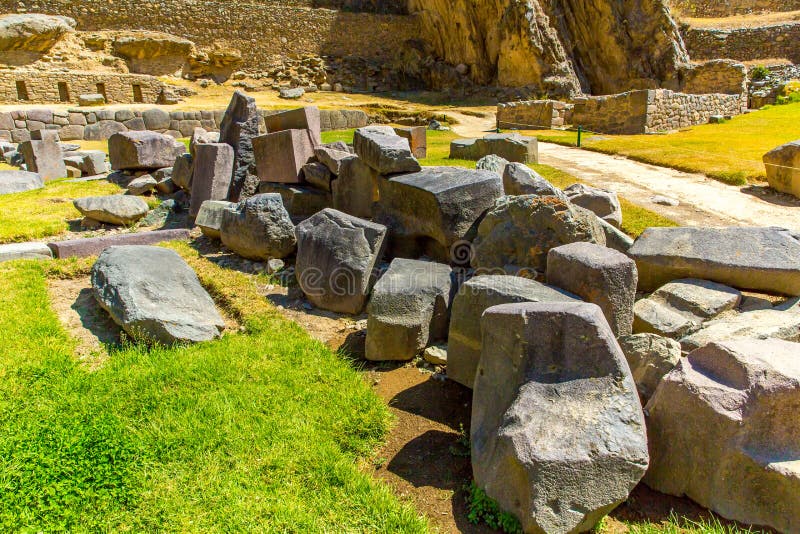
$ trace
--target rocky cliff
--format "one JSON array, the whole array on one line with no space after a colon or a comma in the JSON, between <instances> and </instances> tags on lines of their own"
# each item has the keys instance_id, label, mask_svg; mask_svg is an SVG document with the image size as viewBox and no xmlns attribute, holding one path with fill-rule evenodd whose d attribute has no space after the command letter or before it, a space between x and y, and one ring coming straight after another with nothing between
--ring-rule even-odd
<instances>
[{"instance_id":1,"label":"rocky cliff","mask_svg":"<svg viewBox=\"0 0 800 534\"><path fill-rule=\"evenodd\" d=\"M469 67L472 80L481 85L492 84L510 87L528 87L533 91L554 94L574 94L578 93L609 94L633 89L658 87L670 83L680 66L688 63L689 58L675 23L664 0L410 0L410 11L418 15L425 38L440 57L453 64L463 64Z\"/></svg>"}]
</instances>

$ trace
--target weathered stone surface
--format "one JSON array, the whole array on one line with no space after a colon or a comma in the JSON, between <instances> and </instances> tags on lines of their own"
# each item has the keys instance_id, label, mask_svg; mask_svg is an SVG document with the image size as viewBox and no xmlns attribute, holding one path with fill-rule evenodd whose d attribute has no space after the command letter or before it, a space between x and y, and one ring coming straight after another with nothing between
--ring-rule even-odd
<instances>
[{"instance_id":1,"label":"weathered stone surface","mask_svg":"<svg viewBox=\"0 0 800 534\"><path fill-rule=\"evenodd\" d=\"M236 204L231 202L223 201L208 200L203 202L198 212L195 222L205 236L217 239L221 238L220 232L222 221L223 212L227 209L234 209Z\"/></svg>"},{"instance_id":2,"label":"weathered stone surface","mask_svg":"<svg viewBox=\"0 0 800 534\"><path fill-rule=\"evenodd\" d=\"M0 171L0 195L15 193L44 188L44 182L39 174L31 172L11 170Z\"/></svg>"},{"instance_id":3,"label":"weathered stone surface","mask_svg":"<svg viewBox=\"0 0 800 534\"><path fill-rule=\"evenodd\" d=\"M354 143L355 151L362 161L380 174L385 175L397 173L417 172L422 168L412 153L408 140L397 135L392 127L384 126L370 126L363 128L357 129L354 136Z\"/></svg>"},{"instance_id":4,"label":"weathered stone surface","mask_svg":"<svg viewBox=\"0 0 800 534\"><path fill-rule=\"evenodd\" d=\"M504 176L506 167L510 163L503 158L494 154L490 154L477 161L476 165L476 169L481 170L485 170L495 172L500 176Z\"/></svg>"},{"instance_id":5,"label":"weathered stone surface","mask_svg":"<svg viewBox=\"0 0 800 534\"><path fill-rule=\"evenodd\" d=\"M114 135L128 130L126 126L113 120L102 120L96 123L88 125L84 127L84 139L91 141L101 141L110 139ZM101 104L93 104L96 105L103 105Z\"/></svg>"},{"instance_id":6,"label":"weathered stone surface","mask_svg":"<svg viewBox=\"0 0 800 534\"><path fill-rule=\"evenodd\" d=\"M547 255L552 248L576 242L588 242L605 246L605 235L595 216L591 213L555 197L528 196L506 197L499 199L480 224L474 246L473 267L487 269L502 268L509 266L533 270L543 274L547 267Z\"/></svg>"},{"instance_id":7,"label":"weathered stone surface","mask_svg":"<svg viewBox=\"0 0 800 534\"><path fill-rule=\"evenodd\" d=\"M606 246L623 253L627 254L634 243L634 239L619 229L600 218L598 218L606 237Z\"/></svg>"},{"instance_id":8,"label":"weathered stone surface","mask_svg":"<svg viewBox=\"0 0 800 534\"><path fill-rule=\"evenodd\" d=\"M418 257L426 255L440 262L466 264L470 260L470 247L460 247L464 243L473 239L477 230L477 225L485 213L503 193L501 177L489 171L476 171L455 167L426 167L421 172L379 180L379 201L374 219L391 229L391 248L395 256L408 257Z\"/></svg>"},{"instance_id":9,"label":"weathered stone surface","mask_svg":"<svg viewBox=\"0 0 800 534\"><path fill-rule=\"evenodd\" d=\"M157 108L153 109L149 109L142 112L142 118L144 121L146 129L155 131L156 130L169 130L171 118L168 112Z\"/></svg>"},{"instance_id":10,"label":"weathered stone surface","mask_svg":"<svg viewBox=\"0 0 800 534\"><path fill-rule=\"evenodd\" d=\"M563 191L572 203L593 212L599 217L615 227L619 228L622 223L622 212L620 202L618 196L615 192L585 185L586 184L574 184Z\"/></svg>"},{"instance_id":11,"label":"weathered stone surface","mask_svg":"<svg viewBox=\"0 0 800 534\"><path fill-rule=\"evenodd\" d=\"M663 377L677 365L681 357L681 346L677 341L656 335L646 333L619 337L618 341L628 362L633 377L638 389L639 393L645 402L652 396Z\"/></svg>"},{"instance_id":12,"label":"weathered stone surface","mask_svg":"<svg viewBox=\"0 0 800 534\"><path fill-rule=\"evenodd\" d=\"M482 275L469 280L461 286L452 304L448 348L448 378L471 388L474 384L476 371L481 357L481 333L480 318L488 308L502 304L530 302L578 301L576 297L564 291L527 279L513 276L493 275Z\"/></svg>"},{"instance_id":13,"label":"weathered stone surface","mask_svg":"<svg viewBox=\"0 0 800 534\"><path fill-rule=\"evenodd\" d=\"M292 100L298 100L305 95L305 90L301 86L296 88L280 88L279 93L279 97L283 99Z\"/></svg>"},{"instance_id":14,"label":"weathered stone surface","mask_svg":"<svg viewBox=\"0 0 800 534\"><path fill-rule=\"evenodd\" d=\"M382 256L387 228L381 225L353 217L332 209L326 209L299 224L296 230L298 246L296 265L296 276L299 284L309 301L320 308L342 313L357 314L363 310L374 280L374 269Z\"/></svg>"},{"instance_id":15,"label":"weathered stone surface","mask_svg":"<svg viewBox=\"0 0 800 534\"><path fill-rule=\"evenodd\" d=\"M640 290L651 291L673 280L683 278L701 278L729 285L739 289L750 289L796 296L800 295L800 240L788 230L777 228L680 228L648 228L629 251L630 256L636 261L639 270Z\"/></svg>"},{"instance_id":16,"label":"weathered stone surface","mask_svg":"<svg viewBox=\"0 0 800 534\"><path fill-rule=\"evenodd\" d=\"M96 256L106 249L112 246L135 245L153 245L164 242L173 241L187 241L190 237L188 229L175 229L144 232L118 234L102 237L59 241L48 243L48 247L52 250L55 257L60 259L74 257L81 258L85 257Z\"/></svg>"},{"instance_id":17,"label":"weathered stone surface","mask_svg":"<svg viewBox=\"0 0 800 534\"><path fill-rule=\"evenodd\" d=\"M157 186L158 182L149 174L145 174L130 181L127 186L127 194L132 195L139 196L151 193Z\"/></svg>"},{"instance_id":18,"label":"weathered stone surface","mask_svg":"<svg viewBox=\"0 0 800 534\"><path fill-rule=\"evenodd\" d=\"M303 220L326 208L332 207L332 201L331 194L325 191L299 185L291 184L279 184L264 182L259 185L259 193L276 193L281 195L283 203L285 207L293 219L298 219Z\"/></svg>"},{"instance_id":19,"label":"weathered stone surface","mask_svg":"<svg viewBox=\"0 0 800 534\"><path fill-rule=\"evenodd\" d=\"M131 131L113 134L109 139L109 153L112 169L117 170L152 170L172 166L179 155L185 153L185 146L170 136L148 131Z\"/></svg>"},{"instance_id":20,"label":"weathered stone surface","mask_svg":"<svg viewBox=\"0 0 800 534\"><path fill-rule=\"evenodd\" d=\"M92 288L98 302L121 327L135 340L168 345L178 343L207 341L218 337L224 328L224 322L211 298L201 285L195 273L175 251L159 247L141 246L115 246L105 250L92 268Z\"/></svg>"},{"instance_id":21,"label":"weathered stone surface","mask_svg":"<svg viewBox=\"0 0 800 534\"><path fill-rule=\"evenodd\" d=\"M527 137L515 133L511 134L491 134L479 139L457 139L451 142L450 151L450 159L478 160L488 155L493 154L501 157L511 162L524 163L538 163L538 142L536 138Z\"/></svg>"},{"instance_id":22,"label":"weathered stone surface","mask_svg":"<svg viewBox=\"0 0 800 534\"><path fill-rule=\"evenodd\" d=\"M111 170L108 162L106 153L99 150L88 150L74 153L80 158L80 168L85 175L90 176L98 175L107 173Z\"/></svg>"},{"instance_id":23,"label":"weathered stone surface","mask_svg":"<svg viewBox=\"0 0 800 534\"><path fill-rule=\"evenodd\" d=\"M193 175L193 158L189 153L179 155L176 159L173 166L172 179L177 187L185 191L191 191Z\"/></svg>"},{"instance_id":24,"label":"weathered stone surface","mask_svg":"<svg viewBox=\"0 0 800 534\"><path fill-rule=\"evenodd\" d=\"M356 217L371 218L373 211L373 203L377 201L379 197L378 186L380 177L376 171L364 163L360 157L352 157L342 161L338 177L331 184L333 208Z\"/></svg>"},{"instance_id":25,"label":"weathered stone surface","mask_svg":"<svg viewBox=\"0 0 800 534\"><path fill-rule=\"evenodd\" d=\"M633 323L633 309L635 301L638 277L635 262L623 254L609 248L589 243L573 243L549 250L547 265L547 283L561 288L599 306L603 312L612 330L617 337L631 334Z\"/></svg>"},{"instance_id":26,"label":"weathered stone surface","mask_svg":"<svg viewBox=\"0 0 800 534\"><path fill-rule=\"evenodd\" d=\"M167 34L135 33L136 34L117 37L112 44L114 54L125 59L131 72L157 76L164 75L173 75L179 73L189 59L190 55L194 50L194 45L191 41Z\"/></svg>"},{"instance_id":27,"label":"weathered stone surface","mask_svg":"<svg viewBox=\"0 0 800 534\"><path fill-rule=\"evenodd\" d=\"M667 303L676 310L689 313L702 319L709 319L714 318L724 312L735 309L740 303L742 298L742 293L731 287L705 280L693 279L683 279L671 282L663 286L652 294L651 298L659 299Z\"/></svg>"},{"instance_id":28,"label":"weathered stone surface","mask_svg":"<svg viewBox=\"0 0 800 534\"><path fill-rule=\"evenodd\" d=\"M206 200L226 200L229 194L235 165L235 157L233 147L225 143L196 144L191 185L191 202L189 212L190 216L197 216L201 206Z\"/></svg>"},{"instance_id":29,"label":"weathered stone surface","mask_svg":"<svg viewBox=\"0 0 800 534\"><path fill-rule=\"evenodd\" d=\"M369 315L367 327L366 358L373 361L404 361L411 360L430 344L447 338L452 279L452 269L444 264L397 258L392 262L389 269L374 286L367 310Z\"/></svg>"},{"instance_id":30,"label":"weathered stone surface","mask_svg":"<svg viewBox=\"0 0 800 534\"><path fill-rule=\"evenodd\" d=\"M425 159L427 156L427 127L423 126L414 126L412 127L395 127L394 130L396 134L408 140L413 156L418 159Z\"/></svg>"},{"instance_id":31,"label":"weathered stone surface","mask_svg":"<svg viewBox=\"0 0 800 534\"><path fill-rule=\"evenodd\" d=\"M201 144L220 143L219 136L220 138L219 132L209 132L200 127L195 127L192 132L189 147L189 152L194 159L195 155L195 150L197 145Z\"/></svg>"},{"instance_id":32,"label":"weathered stone surface","mask_svg":"<svg viewBox=\"0 0 800 534\"><path fill-rule=\"evenodd\" d=\"M566 195L559 189L546 180L546 179L525 165L520 163L508 163L502 175L503 179L505 194L518 196L523 195L554 196L562 200L567 200Z\"/></svg>"},{"instance_id":33,"label":"weathered stone surface","mask_svg":"<svg viewBox=\"0 0 800 534\"><path fill-rule=\"evenodd\" d=\"M800 342L800 310L792 309L785 311L778 308L752 311L729 317L725 317L704 323L701 329L679 340L685 352L692 351L714 341L733 340L745 338L762 339L778 339L796 342Z\"/></svg>"},{"instance_id":34,"label":"weathered stone surface","mask_svg":"<svg viewBox=\"0 0 800 534\"><path fill-rule=\"evenodd\" d=\"M25 13L27 14L12 14L3 16L0 20L0 52L21 51L43 53L48 51L66 34L74 31L76 24L76 20L67 17Z\"/></svg>"},{"instance_id":35,"label":"weathered stone surface","mask_svg":"<svg viewBox=\"0 0 800 534\"><path fill-rule=\"evenodd\" d=\"M220 142L229 144L234 148L235 160L235 167L229 197L231 201L238 202L243 192L250 195L256 190L258 180L256 176L255 156L253 148L252 139L259 135L259 117L255 100L237 89L232 97L220 126Z\"/></svg>"},{"instance_id":36,"label":"weathered stone surface","mask_svg":"<svg viewBox=\"0 0 800 534\"><path fill-rule=\"evenodd\" d=\"M356 156L348 151L324 146L315 148L315 155L318 160L328 168L333 175L339 175L342 162L347 159L355 158Z\"/></svg>"},{"instance_id":37,"label":"weathered stone surface","mask_svg":"<svg viewBox=\"0 0 800 534\"><path fill-rule=\"evenodd\" d=\"M298 130L294 129L276 132L253 138L253 144L258 178L262 182L285 183L303 183L302 169L314 156L314 150L315 146L309 130Z\"/></svg>"},{"instance_id":38,"label":"weathered stone surface","mask_svg":"<svg viewBox=\"0 0 800 534\"><path fill-rule=\"evenodd\" d=\"M33 140L20 143L18 151L23 157L28 171L36 173L45 181L66 177L67 173L63 158L62 151L56 140L51 138L43 140Z\"/></svg>"},{"instance_id":39,"label":"weathered stone surface","mask_svg":"<svg viewBox=\"0 0 800 534\"><path fill-rule=\"evenodd\" d=\"M334 176L325 164L318 162L311 162L303 166L302 171L305 181L307 182L312 186L328 192L331 192L331 182L334 178Z\"/></svg>"},{"instance_id":40,"label":"weathered stone surface","mask_svg":"<svg viewBox=\"0 0 800 534\"><path fill-rule=\"evenodd\" d=\"M22 259L51 259L53 255L49 247L45 243L32 242L28 243L20 243L4 244L0 245L0 262Z\"/></svg>"},{"instance_id":41,"label":"weathered stone surface","mask_svg":"<svg viewBox=\"0 0 800 534\"><path fill-rule=\"evenodd\" d=\"M257 260L266 260L274 258L284 258L294 252L296 244L295 228L279 194L259 194L240 202L235 208L223 211L220 232L222 243L242 257Z\"/></svg>"},{"instance_id":42,"label":"weathered stone surface","mask_svg":"<svg viewBox=\"0 0 800 534\"><path fill-rule=\"evenodd\" d=\"M678 339L690 332L698 329L701 323L697 318L691 315L681 313L665 303L658 300L648 298L637 301L634 307L634 316L633 333L652 333L671 338Z\"/></svg>"},{"instance_id":43,"label":"weathered stone surface","mask_svg":"<svg viewBox=\"0 0 800 534\"><path fill-rule=\"evenodd\" d=\"M149 210L147 203L139 197L126 195L108 195L110 196L87 197L74 200L73 205L84 216L100 222L116 225L131 225L146 215Z\"/></svg>"},{"instance_id":44,"label":"weathered stone surface","mask_svg":"<svg viewBox=\"0 0 800 534\"><path fill-rule=\"evenodd\" d=\"M764 155L763 160L766 168L768 184L774 189L781 192L793 195L800 198L800 140L788 143L776 148Z\"/></svg>"},{"instance_id":45,"label":"weathered stone surface","mask_svg":"<svg viewBox=\"0 0 800 534\"><path fill-rule=\"evenodd\" d=\"M321 145L321 128L320 109L314 106L310 106L292 110L282 111L274 114L268 115L264 118L267 132L272 133L287 130L309 130L310 134L315 146Z\"/></svg>"},{"instance_id":46,"label":"weathered stone surface","mask_svg":"<svg viewBox=\"0 0 800 534\"><path fill-rule=\"evenodd\" d=\"M593 304L551 302L502 305L488 309L482 320L483 333L482 354L475 384L471 429L472 466L476 483L503 508L519 518L524 532L558 534L590 531L606 514L624 501L643 476L648 464L647 440L644 417L634 382L623 354L598 307Z\"/></svg>"},{"instance_id":47,"label":"weathered stone surface","mask_svg":"<svg viewBox=\"0 0 800 534\"><path fill-rule=\"evenodd\" d=\"M746 523L769 526L783 532L800 531L800 369L800 345L778 340L739 340L712 343L692 353L664 378L647 407L651 466L645 478L649 486L663 493L688 497L725 517Z\"/></svg>"}]
</instances>

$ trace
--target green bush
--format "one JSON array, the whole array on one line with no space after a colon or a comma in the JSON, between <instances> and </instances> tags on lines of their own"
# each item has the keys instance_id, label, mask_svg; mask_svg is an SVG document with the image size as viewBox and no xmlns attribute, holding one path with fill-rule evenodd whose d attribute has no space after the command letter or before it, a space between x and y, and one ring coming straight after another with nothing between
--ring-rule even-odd
<instances>
[{"instance_id":1,"label":"green bush","mask_svg":"<svg viewBox=\"0 0 800 534\"><path fill-rule=\"evenodd\" d=\"M478 524L482 521L491 528L510 534L522 534L522 527L518 519L510 513L500 510L496 502L492 499L480 488L473 481L465 489L467 493L468 519L472 524Z\"/></svg>"},{"instance_id":2,"label":"green bush","mask_svg":"<svg viewBox=\"0 0 800 534\"><path fill-rule=\"evenodd\" d=\"M750 76L752 80L756 80L756 81L765 79L770 73L770 70L766 66L760 65L752 69Z\"/></svg>"}]
</instances>

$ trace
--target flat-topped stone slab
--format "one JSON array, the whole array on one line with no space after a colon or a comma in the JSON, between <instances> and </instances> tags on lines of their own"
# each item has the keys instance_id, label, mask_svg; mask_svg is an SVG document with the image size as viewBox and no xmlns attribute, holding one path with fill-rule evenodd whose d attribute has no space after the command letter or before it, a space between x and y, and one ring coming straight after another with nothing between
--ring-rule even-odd
<instances>
[{"instance_id":1,"label":"flat-topped stone slab","mask_svg":"<svg viewBox=\"0 0 800 534\"><path fill-rule=\"evenodd\" d=\"M16 193L44 188L44 182L42 178L38 173L15 170L8 170L4 171L0 171L0 195Z\"/></svg>"},{"instance_id":2,"label":"flat-topped stone slab","mask_svg":"<svg viewBox=\"0 0 800 534\"><path fill-rule=\"evenodd\" d=\"M188 229L172 229L147 232L120 234L102 237L61 241L48 243L47 246L52 250L53 256L60 259L72 257L87 257L99 255L102 251L111 246L134 245L153 245L163 242L179 240L187 241L190 236Z\"/></svg>"},{"instance_id":3,"label":"flat-topped stone slab","mask_svg":"<svg viewBox=\"0 0 800 534\"><path fill-rule=\"evenodd\" d=\"M28 243L16 243L0 245L0 262L24 259L50 259L54 256L47 244L38 242L30 242Z\"/></svg>"}]
</instances>

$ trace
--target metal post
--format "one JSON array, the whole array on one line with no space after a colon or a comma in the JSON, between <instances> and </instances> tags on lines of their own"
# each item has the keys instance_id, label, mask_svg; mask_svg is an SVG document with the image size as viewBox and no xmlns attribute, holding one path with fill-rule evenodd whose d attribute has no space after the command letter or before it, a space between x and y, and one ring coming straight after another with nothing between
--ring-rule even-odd
<instances>
[{"instance_id":1,"label":"metal post","mask_svg":"<svg viewBox=\"0 0 800 534\"><path fill-rule=\"evenodd\" d=\"M582 127L580 124L577 129L577 147L579 147L580 149L582 142Z\"/></svg>"}]
</instances>

